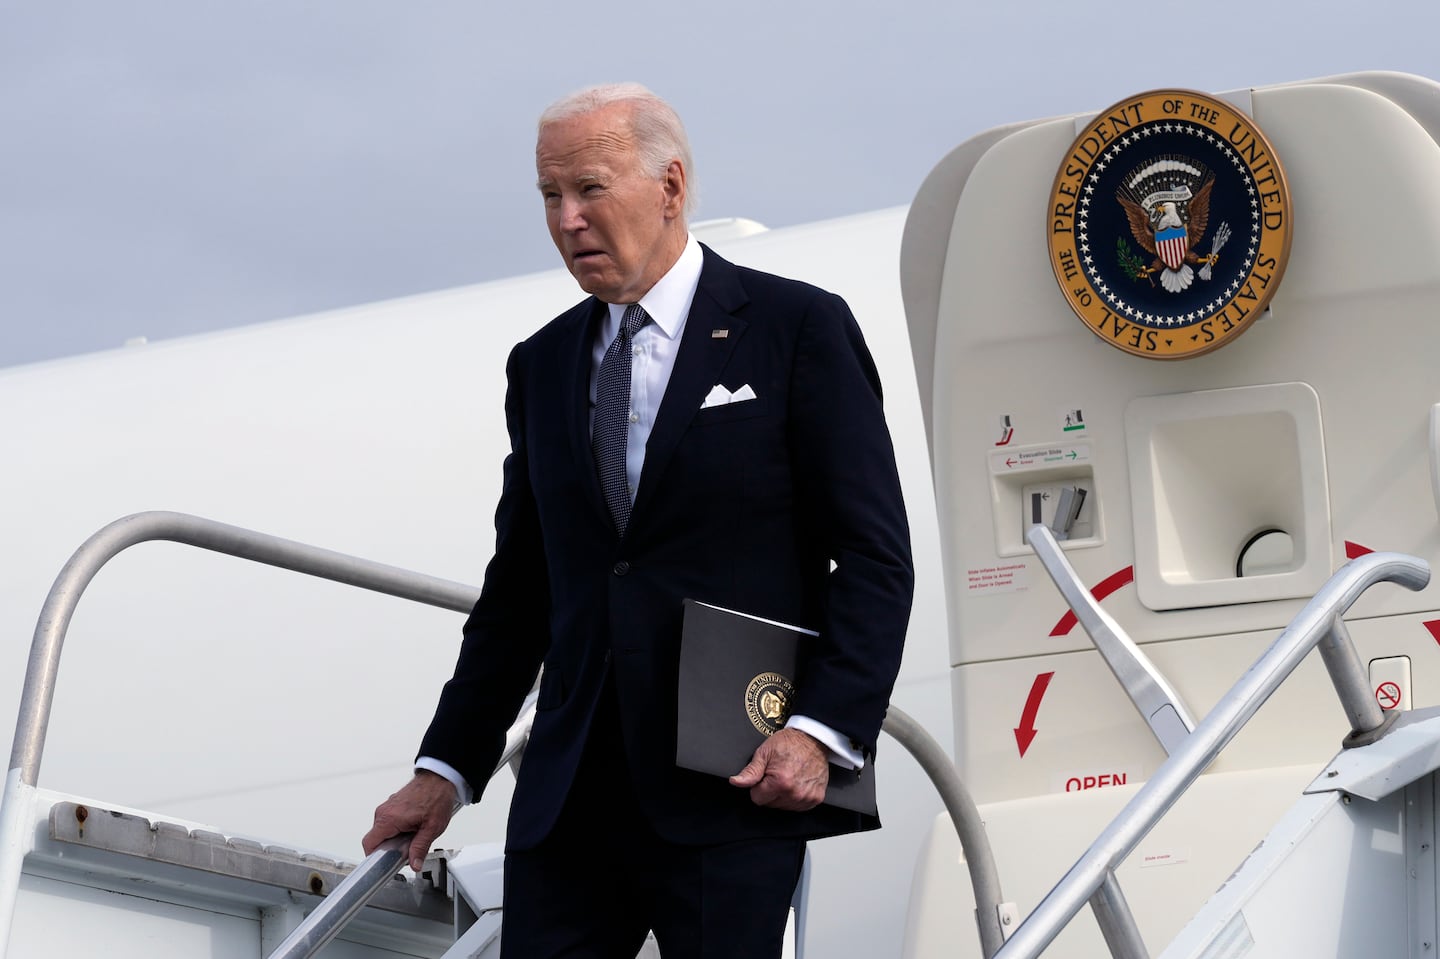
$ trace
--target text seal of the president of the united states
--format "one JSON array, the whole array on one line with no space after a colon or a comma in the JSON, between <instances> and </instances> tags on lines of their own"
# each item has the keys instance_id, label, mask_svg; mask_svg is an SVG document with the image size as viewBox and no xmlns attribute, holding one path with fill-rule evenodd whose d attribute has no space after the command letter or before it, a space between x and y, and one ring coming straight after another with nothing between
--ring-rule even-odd
<instances>
[{"instance_id":1,"label":"text seal of the president of the united states","mask_svg":"<svg viewBox=\"0 0 1440 959\"><path fill-rule=\"evenodd\" d=\"M1126 99L1101 112L1082 130L1060 163L1050 198L1047 227L1050 262L1068 304L1098 337L1127 352L1148 358L1177 359L1202 354L1228 343L1258 318L1278 288L1288 258L1293 231L1291 203L1285 175L1273 148L1250 117L1228 101L1187 90L1156 90Z\"/></svg>"},{"instance_id":2,"label":"text seal of the president of the united states","mask_svg":"<svg viewBox=\"0 0 1440 959\"><path fill-rule=\"evenodd\" d=\"M770 736L784 726L794 699L795 687L790 679L779 673L765 672L754 677L747 686L745 697L746 713L755 728L765 736Z\"/></svg>"}]
</instances>

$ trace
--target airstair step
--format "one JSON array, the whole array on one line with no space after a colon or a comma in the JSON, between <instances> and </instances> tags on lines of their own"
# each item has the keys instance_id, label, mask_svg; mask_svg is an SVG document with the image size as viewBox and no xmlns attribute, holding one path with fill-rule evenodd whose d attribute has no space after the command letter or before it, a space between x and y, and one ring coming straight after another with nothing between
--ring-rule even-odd
<instances>
[{"instance_id":1,"label":"airstair step","mask_svg":"<svg viewBox=\"0 0 1440 959\"><path fill-rule=\"evenodd\" d=\"M152 821L142 816L64 800L53 805L48 828L53 840L279 887L298 893L323 896L335 888L353 868L354 864L278 846L163 821ZM452 919L453 907L441 881L438 885L423 875L412 880L399 873L368 903L372 907L446 923Z\"/></svg>"}]
</instances>

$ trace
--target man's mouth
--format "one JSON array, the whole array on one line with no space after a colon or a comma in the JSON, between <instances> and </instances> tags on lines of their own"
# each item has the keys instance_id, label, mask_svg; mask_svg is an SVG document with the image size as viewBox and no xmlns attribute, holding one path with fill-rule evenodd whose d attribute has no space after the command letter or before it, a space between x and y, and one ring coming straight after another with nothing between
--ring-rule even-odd
<instances>
[{"instance_id":1,"label":"man's mouth","mask_svg":"<svg viewBox=\"0 0 1440 959\"><path fill-rule=\"evenodd\" d=\"M603 255L603 251L594 249L578 250L572 256L572 261L576 262L580 262L590 258L598 257Z\"/></svg>"}]
</instances>

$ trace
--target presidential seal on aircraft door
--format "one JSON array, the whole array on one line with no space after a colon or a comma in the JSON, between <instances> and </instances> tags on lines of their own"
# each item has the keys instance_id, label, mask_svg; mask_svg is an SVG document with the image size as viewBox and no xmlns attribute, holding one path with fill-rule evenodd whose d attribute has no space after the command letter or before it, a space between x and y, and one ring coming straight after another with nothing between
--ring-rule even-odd
<instances>
[{"instance_id":1,"label":"presidential seal on aircraft door","mask_svg":"<svg viewBox=\"0 0 1440 959\"><path fill-rule=\"evenodd\" d=\"M1278 157L1255 123L1232 103L1188 90L1157 90L1124 100L1098 114L1081 132L1060 164L1050 198L1047 235L1051 265L1068 304L1098 337L1127 352L1150 358L1177 359L1203 354L1230 342L1259 317L1278 288L1288 258L1293 229L1289 191Z\"/></svg>"}]
</instances>

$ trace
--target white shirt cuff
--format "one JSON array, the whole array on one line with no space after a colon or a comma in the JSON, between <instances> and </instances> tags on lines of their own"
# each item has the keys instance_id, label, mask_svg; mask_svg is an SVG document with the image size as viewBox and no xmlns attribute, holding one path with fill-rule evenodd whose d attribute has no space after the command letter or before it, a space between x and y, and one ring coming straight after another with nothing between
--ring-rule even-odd
<instances>
[{"instance_id":1,"label":"white shirt cuff","mask_svg":"<svg viewBox=\"0 0 1440 959\"><path fill-rule=\"evenodd\" d=\"M854 747L849 739L830 727L807 716L795 715L790 717L785 726L807 734L816 740L830 752L830 762L843 768L852 769L863 769L865 764L863 754Z\"/></svg>"},{"instance_id":2,"label":"white shirt cuff","mask_svg":"<svg viewBox=\"0 0 1440 959\"><path fill-rule=\"evenodd\" d=\"M417 770L426 770L447 779L454 787L457 795L457 802L459 806L468 805L473 801L473 791L463 776L449 764L431 757L421 756L415 762L413 767Z\"/></svg>"}]
</instances>

